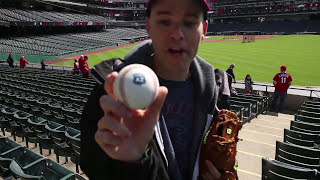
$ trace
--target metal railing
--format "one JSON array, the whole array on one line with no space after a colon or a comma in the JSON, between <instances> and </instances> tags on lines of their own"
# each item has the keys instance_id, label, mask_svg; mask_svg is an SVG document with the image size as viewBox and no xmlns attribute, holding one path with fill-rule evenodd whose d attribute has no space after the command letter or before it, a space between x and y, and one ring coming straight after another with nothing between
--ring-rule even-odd
<instances>
[{"instance_id":1,"label":"metal railing","mask_svg":"<svg viewBox=\"0 0 320 180\"><path fill-rule=\"evenodd\" d=\"M320 98L320 86L317 88L312 89L312 87L304 87L290 86L288 90L288 94L299 95L305 96L314 97ZM274 87L272 84L254 83L253 85L253 89L256 90L267 92L274 92ZM244 82L235 82L237 83L233 83L233 87L237 88L244 89Z\"/></svg>"}]
</instances>

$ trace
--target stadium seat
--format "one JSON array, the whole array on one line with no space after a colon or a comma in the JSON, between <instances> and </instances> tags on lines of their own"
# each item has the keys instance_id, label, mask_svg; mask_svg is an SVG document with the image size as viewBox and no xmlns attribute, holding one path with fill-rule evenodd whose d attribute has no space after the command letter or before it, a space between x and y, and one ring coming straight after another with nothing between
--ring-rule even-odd
<instances>
[{"instance_id":1,"label":"stadium seat","mask_svg":"<svg viewBox=\"0 0 320 180\"><path fill-rule=\"evenodd\" d=\"M318 135L316 134L305 133L297 131L292 130L284 129L284 142L307 147L313 148L314 146L315 140L316 140Z\"/></svg>"},{"instance_id":2,"label":"stadium seat","mask_svg":"<svg viewBox=\"0 0 320 180\"><path fill-rule=\"evenodd\" d=\"M297 115L296 113L295 117L295 121L299 121L303 122L316 124L320 125L320 118L310 117L301 115Z\"/></svg>"},{"instance_id":3,"label":"stadium seat","mask_svg":"<svg viewBox=\"0 0 320 180\"><path fill-rule=\"evenodd\" d=\"M290 130L293 130L307 133L314 134L320 134L320 125L313 124L309 123L294 121L291 121L290 126Z\"/></svg>"},{"instance_id":4,"label":"stadium seat","mask_svg":"<svg viewBox=\"0 0 320 180\"><path fill-rule=\"evenodd\" d=\"M73 155L73 151L66 139L65 132L67 130L66 126L53 122L47 122L47 124L45 126L46 129L49 133L54 143L54 152L56 155L57 161L59 164L59 156L62 156L66 158L66 162L68 162L68 158L66 157L70 157Z\"/></svg>"},{"instance_id":5,"label":"stadium seat","mask_svg":"<svg viewBox=\"0 0 320 180\"><path fill-rule=\"evenodd\" d=\"M243 120L244 116L243 113L244 115L244 107L242 106L234 105L230 105L230 110L236 113L240 119L241 120Z\"/></svg>"},{"instance_id":6,"label":"stadium seat","mask_svg":"<svg viewBox=\"0 0 320 180\"><path fill-rule=\"evenodd\" d=\"M244 117L248 118L250 121L252 118L252 113L251 115L252 110L251 107L252 107L251 103L247 102L238 101L232 100L230 100L230 104L233 105L243 106L244 108Z\"/></svg>"},{"instance_id":7,"label":"stadium seat","mask_svg":"<svg viewBox=\"0 0 320 180\"><path fill-rule=\"evenodd\" d=\"M13 160L10 164L10 169L14 175L15 178L19 178L25 180L38 180L36 179L43 180L58 180L56 179L65 180L73 180L75 179L75 175L74 173L63 166L51 160L47 159L48 160L43 160L30 166L25 168L21 167L17 161Z\"/></svg>"},{"instance_id":8,"label":"stadium seat","mask_svg":"<svg viewBox=\"0 0 320 180\"><path fill-rule=\"evenodd\" d=\"M320 178L320 173L318 170L314 169L305 168L285 163L275 160L270 160L266 158L262 158L262 178L260 179L267 180L288 180L299 179L316 180Z\"/></svg>"},{"instance_id":9,"label":"stadium seat","mask_svg":"<svg viewBox=\"0 0 320 180\"><path fill-rule=\"evenodd\" d=\"M0 118L0 125L4 136L5 136L5 132L4 129L8 129L12 126L10 126L10 122L13 118L13 116L18 110L13 108L7 107L8 108L3 108L1 111L2 117L4 118Z\"/></svg>"},{"instance_id":10,"label":"stadium seat","mask_svg":"<svg viewBox=\"0 0 320 180\"><path fill-rule=\"evenodd\" d=\"M298 114L301 115L311 117L320 118L320 113L313 112L304 110L298 110Z\"/></svg>"},{"instance_id":11,"label":"stadium seat","mask_svg":"<svg viewBox=\"0 0 320 180\"><path fill-rule=\"evenodd\" d=\"M276 143L276 152L275 159L279 161L297 166L303 167L320 170L320 150L296 145L278 141Z\"/></svg>"},{"instance_id":12,"label":"stadium seat","mask_svg":"<svg viewBox=\"0 0 320 180\"><path fill-rule=\"evenodd\" d=\"M79 173L80 157L80 151L81 143L80 138L81 134L80 131L72 128L68 128L65 133L65 135L67 139L68 145L69 143L72 148L74 153L73 154L71 157L71 161L76 164L76 172Z\"/></svg>"}]
</instances>

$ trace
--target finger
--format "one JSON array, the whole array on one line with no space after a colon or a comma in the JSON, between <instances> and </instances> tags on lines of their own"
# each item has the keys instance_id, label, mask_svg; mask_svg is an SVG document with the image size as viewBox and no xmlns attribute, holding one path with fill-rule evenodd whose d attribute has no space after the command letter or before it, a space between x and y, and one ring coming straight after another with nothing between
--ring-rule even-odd
<instances>
[{"instance_id":1,"label":"finger","mask_svg":"<svg viewBox=\"0 0 320 180\"><path fill-rule=\"evenodd\" d=\"M95 133L95 139L98 144L102 147L105 147L107 145L117 146L118 145L121 143L121 138L107 131L103 131L99 130Z\"/></svg>"},{"instance_id":2,"label":"finger","mask_svg":"<svg viewBox=\"0 0 320 180\"><path fill-rule=\"evenodd\" d=\"M110 113L111 112L116 116L121 117L119 118L123 117L126 118L130 118L132 115L131 111L123 104L118 101L107 95L105 95L100 98L100 106L104 112L105 114L105 115Z\"/></svg>"},{"instance_id":3,"label":"finger","mask_svg":"<svg viewBox=\"0 0 320 180\"><path fill-rule=\"evenodd\" d=\"M168 89L166 87L162 86L160 86L158 91L158 95L153 103L154 104L151 104L147 110L147 114L148 113L152 116L157 116L159 115L163 104L168 93Z\"/></svg>"},{"instance_id":4,"label":"finger","mask_svg":"<svg viewBox=\"0 0 320 180\"><path fill-rule=\"evenodd\" d=\"M220 179L221 175L221 174L213 164L208 160L205 161L205 162L207 166L209 174L215 179Z\"/></svg>"},{"instance_id":5,"label":"finger","mask_svg":"<svg viewBox=\"0 0 320 180\"><path fill-rule=\"evenodd\" d=\"M116 135L121 136L130 136L131 134L128 128L113 116L109 115L107 115L105 116L99 120L98 125L98 130L107 130Z\"/></svg>"},{"instance_id":6,"label":"finger","mask_svg":"<svg viewBox=\"0 0 320 180\"><path fill-rule=\"evenodd\" d=\"M108 95L114 98L115 100L114 90L113 92L113 87L115 80L118 75L118 72L113 72L111 73L107 76L105 81L104 88Z\"/></svg>"}]
</instances>

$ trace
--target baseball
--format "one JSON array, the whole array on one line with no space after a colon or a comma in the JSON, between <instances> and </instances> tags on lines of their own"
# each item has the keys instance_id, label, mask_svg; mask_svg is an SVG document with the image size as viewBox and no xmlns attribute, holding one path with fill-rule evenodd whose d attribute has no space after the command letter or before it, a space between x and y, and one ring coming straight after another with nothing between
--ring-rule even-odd
<instances>
[{"instance_id":1,"label":"baseball","mask_svg":"<svg viewBox=\"0 0 320 180\"><path fill-rule=\"evenodd\" d=\"M114 94L119 101L123 103L128 107L133 110L138 109L144 109L151 105L155 99L158 93L159 85L159 81L155 73L148 67L144 65L140 64L132 64L125 67L120 71L118 76L115 81L113 89L114 89Z\"/></svg>"}]
</instances>

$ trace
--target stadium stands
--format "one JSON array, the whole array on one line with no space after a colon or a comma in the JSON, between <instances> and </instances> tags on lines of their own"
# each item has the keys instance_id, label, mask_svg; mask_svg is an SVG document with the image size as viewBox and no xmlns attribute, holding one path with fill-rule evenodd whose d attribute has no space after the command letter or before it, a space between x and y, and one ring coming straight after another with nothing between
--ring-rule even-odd
<instances>
[{"instance_id":1,"label":"stadium stands","mask_svg":"<svg viewBox=\"0 0 320 180\"><path fill-rule=\"evenodd\" d=\"M80 78L80 76L74 76L69 72L57 70L48 71L44 72L38 69L33 68L19 69L8 69L4 66L0 66L0 91L1 95L0 106L0 125L4 135L6 131L11 133L15 142L15 135L19 135L26 140L26 147L23 147L7 138L0 136L0 177L3 173L7 176L9 171L15 178L19 177L28 179L32 176L40 176L31 178L39 179L44 177L55 176L52 179L58 178L75 179L75 173L65 168L59 164L59 157L66 157L66 163L69 157L76 166L76 172L79 173L80 140L79 121L83 106L86 101L89 94L95 83L92 78L86 79ZM54 151L57 163L42 157L42 149L46 149ZM28 149L28 142L39 144L40 154L35 153Z\"/></svg>"},{"instance_id":2,"label":"stadium stands","mask_svg":"<svg viewBox=\"0 0 320 180\"><path fill-rule=\"evenodd\" d=\"M319 157L320 157L319 140L320 128L319 119L312 117L307 116L319 112L319 102L307 101L301 105L300 110L295 116L295 120L291 122L290 129L284 129L284 142L276 141L276 149L275 160L262 159L262 179L292 179L290 178L299 179L303 178L310 179L319 179L320 175L319 170L320 170ZM302 116L300 112L305 112Z\"/></svg>"},{"instance_id":3,"label":"stadium stands","mask_svg":"<svg viewBox=\"0 0 320 180\"><path fill-rule=\"evenodd\" d=\"M127 44L141 38L149 37L145 30L140 29L124 28L117 28L113 29L109 29L101 32L79 33L65 34L61 34L45 36L36 36L22 37L8 38L0 39L0 43L2 47L2 52L10 53L25 54L33 54L51 56L59 56L96 49L104 47L110 47L120 45Z\"/></svg>"}]
</instances>

